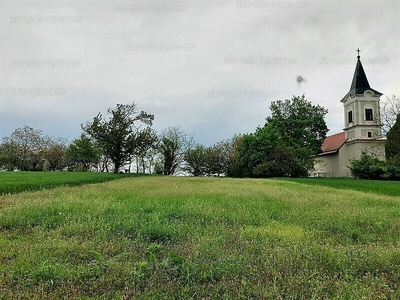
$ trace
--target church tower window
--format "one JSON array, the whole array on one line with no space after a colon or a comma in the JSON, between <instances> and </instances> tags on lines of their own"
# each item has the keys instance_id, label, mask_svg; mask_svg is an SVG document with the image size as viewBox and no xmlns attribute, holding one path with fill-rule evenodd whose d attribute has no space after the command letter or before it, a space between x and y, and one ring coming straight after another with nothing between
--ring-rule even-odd
<instances>
[{"instance_id":1,"label":"church tower window","mask_svg":"<svg viewBox=\"0 0 400 300\"><path fill-rule=\"evenodd\" d=\"M373 121L373 110L371 109L365 109L365 117L366 121Z\"/></svg>"},{"instance_id":2,"label":"church tower window","mask_svg":"<svg viewBox=\"0 0 400 300\"><path fill-rule=\"evenodd\" d=\"M348 123L353 123L353 116L352 111L349 111L348 114Z\"/></svg>"}]
</instances>

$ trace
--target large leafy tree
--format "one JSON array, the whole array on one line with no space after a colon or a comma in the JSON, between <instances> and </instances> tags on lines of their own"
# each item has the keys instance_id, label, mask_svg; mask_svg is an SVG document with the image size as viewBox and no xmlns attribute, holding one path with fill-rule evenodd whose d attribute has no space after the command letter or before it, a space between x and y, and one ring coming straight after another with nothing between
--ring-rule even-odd
<instances>
[{"instance_id":1,"label":"large leafy tree","mask_svg":"<svg viewBox=\"0 0 400 300\"><path fill-rule=\"evenodd\" d=\"M232 168L231 175L239 177L258 177L281 176L307 176L314 166L313 156L319 152L324 138L328 130L324 118L328 110L318 105L314 105L306 99L304 95L302 96L295 96L289 100L280 100L272 102L270 107L271 111L271 116L267 117L265 126L257 128L255 133L245 135L239 148L239 157L236 162L236 166Z\"/></svg>"},{"instance_id":2,"label":"large leafy tree","mask_svg":"<svg viewBox=\"0 0 400 300\"><path fill-rule=\"evenodd\" d=\"M299 154L304 154L304 158L310 155L315 154L321 151L321 146L328 130L325 120L325 116L328 111L324 108L318 105L314 105L306 99L304 94L301 96L295 96L290 100L280 100L272 102L270 107L271 111L271 116L267 117L265 126L271 126L276 130L286 145L294 147Z\"/></svg>"},{"instance_id":3,"label":"large leafy tree","mask_svg":"<svg viewBox=\"0 0 400 300\"><path fill-rule=\"evenodd\" d=\"M98 148L92 140L82 133L79 138L74 139L71 143L66 150L66 155L69 166L70 169L83 171L84 172L88 171L92 167L98 164L100 159L100 152Z\"/></svg>"},{"instance_id":4,"label":"large leafy tree","mask_svg":"<svg viewBox=\"0 0 400 300\"><path fill-rule=\"evenodd\" d=\"M130 104L119 104L113 109L109 108L107 111L109 118L105 119L100 112L92 121L82 125L83 130L96 141L104 155L110 158L114 165L114 173L118 173L119 169L127 162L130 161L135 150L136 143L136 139L144 129L140 125L146 125L146 127L151 127L154 119L154 116L142 111L139 114L136 109L136 103ZM141 123L138 127L137 122Z\"/></svg>"}]
</instances>

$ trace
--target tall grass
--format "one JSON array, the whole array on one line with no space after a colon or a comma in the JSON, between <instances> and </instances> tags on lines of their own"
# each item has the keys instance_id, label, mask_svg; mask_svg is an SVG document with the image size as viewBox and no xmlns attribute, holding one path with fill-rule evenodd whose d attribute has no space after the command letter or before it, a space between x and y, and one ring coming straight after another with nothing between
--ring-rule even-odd
<instances>
[{"instance_id":1,"label":"tall grass","mask_svg":"<svg viewBox=\"0 0 400 300\"><path fill-rule=\"evenodd\" d=\"M400 298L400 197L315 186L280 180L155 177L140 177L123 179L98 184L0 196L0 292L4 298L49 299L69 298L84 299L189 299L357 299Z\"/></svg>"}]
</instances>

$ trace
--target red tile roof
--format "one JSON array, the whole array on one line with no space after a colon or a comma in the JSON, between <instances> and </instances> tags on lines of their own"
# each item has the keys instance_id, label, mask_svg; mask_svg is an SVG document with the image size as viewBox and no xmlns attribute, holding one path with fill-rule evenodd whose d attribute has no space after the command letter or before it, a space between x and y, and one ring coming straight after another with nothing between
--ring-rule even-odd
<instances>
[{"instance_id":1,"label":"red tile roof","mask_svg":"<svg viewBox=\"0 0 400 300\"><path fill-rule=\"evenodd\" d=\"M322 153L319 154L321 155L335 153L339 150L346 141L345 132L341 132L333 135L327 136L323 143L322 148L321 146Z\"/></svg>"}]
</instances>

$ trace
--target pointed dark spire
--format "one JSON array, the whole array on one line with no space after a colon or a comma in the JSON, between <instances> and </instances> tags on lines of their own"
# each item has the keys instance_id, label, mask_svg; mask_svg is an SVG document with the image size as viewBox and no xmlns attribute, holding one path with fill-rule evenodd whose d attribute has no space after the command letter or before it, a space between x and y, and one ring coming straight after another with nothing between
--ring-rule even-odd
<instances>
[{"instance_id":1,"label":"pointed dark spire","mask_svg":"<svg viewBox=\"0 0 400 300\"><path fill-rule=\"evenodd\" d=\"M368 81L362 65L361 63L359 54L360 50L358 48L357 50L358 54L357 58L357 62L354 74L353 79L349 93L351 95L358 94L362 94L367 90L371 90L376 94L381 95L383 94L371 88Z\"/></svg>"}]
</instances>

